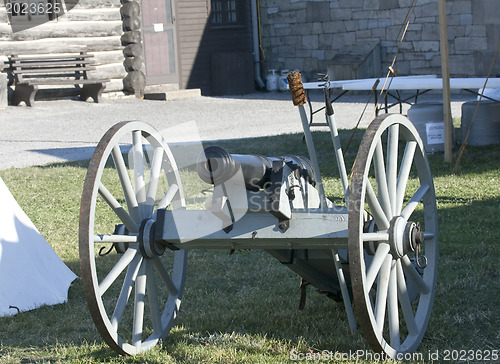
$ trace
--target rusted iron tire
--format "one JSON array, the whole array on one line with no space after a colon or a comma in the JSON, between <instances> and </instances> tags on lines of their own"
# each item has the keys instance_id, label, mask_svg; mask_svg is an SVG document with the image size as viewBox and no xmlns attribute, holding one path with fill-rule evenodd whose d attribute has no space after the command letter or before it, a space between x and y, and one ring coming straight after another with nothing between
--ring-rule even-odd
<instances>
[{"instance_id":1,"label":"rusted iron tire","mask_svg":"<svg viewBox=\"0 0 500 364\"><path fill-rule=\"evenodd\" d=\"M185 205L180 176L171 151L159 133L148 124L137 122L123 122L114 126L103 136L91 159L85 180L81 203L79 229L79 249L82 281L86 298L92 318L102 338L118 353L133 355L150 349L168 334L178 313L184 286L187 257L186 250L172 251L154 243L153 235L156 224L156 212L158 208L182 209Z\"/></svg>"},{"instance_id":2,"label":"rusted iron tire","mask_svg":"<svg viewBox=\"0 0 500 364\"><path fill-rule=\"evenodd\" d=\"M383 353L400 360L405 354L417 350L426 330L432 307L435 288L438 252L438 234L436 202L432 176L422 142L415 128L407 118L398 114L386 114L376 118L369 126L362 140L353 169L349 209L349 234L348 245L352 288L357 318L364 336L374 351ZM420 249L419 265L426 268L417 267L416 249Z\"/></svg>"}]
</instances>

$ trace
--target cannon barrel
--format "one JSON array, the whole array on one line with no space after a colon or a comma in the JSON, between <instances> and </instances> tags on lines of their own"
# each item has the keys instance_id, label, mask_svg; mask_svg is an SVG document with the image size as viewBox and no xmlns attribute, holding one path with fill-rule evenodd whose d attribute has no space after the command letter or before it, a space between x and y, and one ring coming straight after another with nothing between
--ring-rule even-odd
<instances>
[{"instance_id":1,"label":"cannon barrel","mask_svg":"<svg viewBox=\"0 0 500 364\"><path fill-rule=\"evenodd\" d=\"M270 182L273 164L276 161L281 161L295 165L299 169L299 173L304 176L311 184L315 185L315 180L311 162L306 157L294 156L267 157L258 155L230 154L223 148L216 146L211 146L206 148L200 155L197 162L196 169L200 177L204 182L216 185L226 182L232 177L241 169L246 188L250 190L257 190L263 188L267 182Z\"/></svg>"}]
</instances>

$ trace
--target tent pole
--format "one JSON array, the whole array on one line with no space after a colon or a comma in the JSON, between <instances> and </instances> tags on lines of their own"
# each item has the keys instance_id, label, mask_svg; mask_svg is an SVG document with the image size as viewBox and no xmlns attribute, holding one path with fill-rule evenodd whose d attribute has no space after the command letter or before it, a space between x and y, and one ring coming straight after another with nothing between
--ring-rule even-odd
<instances>
[{"instance_id":1,"label":"tent pole","mask_svg":"<svg viewBox=\"0 0 500 364\"><path fill-rule=\"evenodd\" d=\"M446 0L438 0L439 16L440 40L441 66L442 70L443 92L443 108L444 130L445 143L444 152L444 156L445 162L452 163L452 133L453 127L451 111L451 102L450 81L449 62L448 39L447 30L446 7Z\"/></svg>"}]
</instances>

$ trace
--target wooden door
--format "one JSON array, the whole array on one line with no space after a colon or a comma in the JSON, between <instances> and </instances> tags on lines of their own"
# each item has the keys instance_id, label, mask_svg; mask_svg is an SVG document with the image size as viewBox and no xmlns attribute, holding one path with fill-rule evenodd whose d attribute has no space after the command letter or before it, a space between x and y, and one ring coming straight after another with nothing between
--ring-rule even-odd
<instances>
[{"instance_id":1,"label":"wooden door","mask_svg":"<svg viewBox=\"0 0 500 364\"><path fill-rule=\"evenodd\" d=\"M177 83L179 80L178 71L174 5L172 0L142 0L142 28L144 52L144 59L146 70L146 81L147 85L163 84L168 83Z\"/></svg>"}]
</instances>

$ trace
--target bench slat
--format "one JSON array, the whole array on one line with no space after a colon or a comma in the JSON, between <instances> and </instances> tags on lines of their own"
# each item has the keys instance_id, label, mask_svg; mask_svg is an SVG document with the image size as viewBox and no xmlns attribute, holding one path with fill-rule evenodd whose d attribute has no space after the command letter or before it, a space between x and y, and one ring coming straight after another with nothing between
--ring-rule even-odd
<instances>
[{"instance_id":1,"label":"bench slat","mask_svg":"<svg viewBox=\"0 0 500 364\"><path fill-rule=\"evenodd\" d=\"M77 58L89 58L94 57L94 54L89 54L85 53L83 54L66 55L62 55L56 56L58 55L40 56L21 56L15 55L8 57L12 61L28 61L49 60L55 60L59 59L64 60L73 60Z\"/></svg>"},{"instance_id":2,"label":"bench slat","mask_svg":"<svg viewBox=\"0 0 500 364\"><path fill-rule=\"evenodd\" d=\"M69 66L79 64L94 64L93 60L77 60L74 59L70 60L65 60L43 61L37 62L31 61L27 62L21 61L16 61L12 62L11 66L16 68L20 68L24 69L33 67L56 66L63 66L67 65Z\"/></svg>"},{"instance_id":3,"label":"bench slat","mask_svg":"<svg viewBox=\"0 0 500 364\"><path fill-rule=\"evenodd\" d=\"M109 79L81 79L77 80L73 79L47 79L39 80L34 79L30 80L24 80L18 84L37 85L68 85L75 84L73 85L82 84L89 84L102 83L109 82Z\"/></svg>"},{"instance_id":4,"label":"bench slat","mask_svg":"<svg viewBox=\"0 0 500 364\"><path fill-rule=\"evenodd\" d=\"M15 72L13 73L25 75L30 74L54 74L56 75L69 73L80 72L95 70L95 67L89 66L85 66L83 67L71 67L49 68L43 68L25 69L15 70Z\"/></svg>"}]
</instances>

